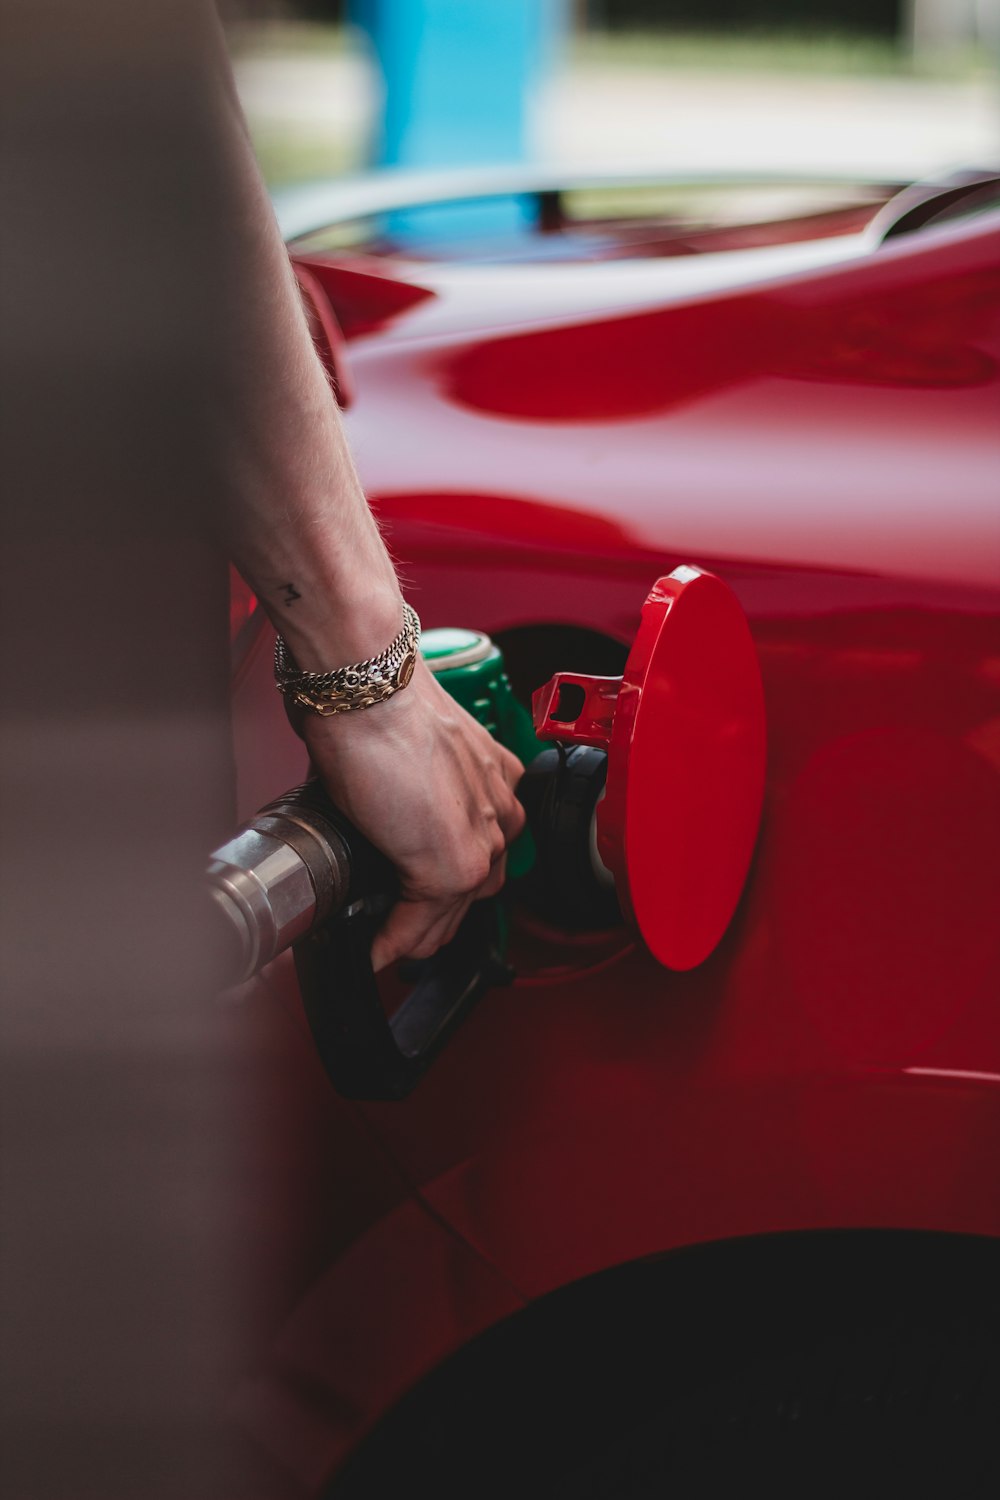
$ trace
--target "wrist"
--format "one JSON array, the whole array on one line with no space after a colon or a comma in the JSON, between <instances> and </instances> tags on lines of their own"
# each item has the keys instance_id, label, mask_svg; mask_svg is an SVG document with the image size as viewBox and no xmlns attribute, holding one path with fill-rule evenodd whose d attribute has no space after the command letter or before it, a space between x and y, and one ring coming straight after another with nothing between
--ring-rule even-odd
<instances>
[{"instance_id":1,"label":"wrist","mask_svg":"<svg viewBox=\"0 0 1000 1500\"><path fill-rule=\"evenodd\" d=\"M308 610L284 611L280 620L275 622L297 666L305 672L324 672L376 656L394 639L402 627L404 618L404 601L394 578L391 586L374 588L358 599L345 599L343 595L325 597Z\"/></svg>"},{"instance_id":2,"label":"wrist","mask_svg":"<svg viewBox=\"0 0 1000 1500\"><path fill-rule=\"evenodd\" d=\"M361 493L347 486L336 506L302 503L292 495L281 526L259 527L232 547L236 563L303 671L325 671L336 665L367 658L383 649L402 624L403 600L393 564Z\"/></svg>"},{"instance_id":3,"label":"wrist","mask_svg":"<svg viewBox=\"0 0 1000 1500\"><path fill-rule=\"evenodd\" d=\"M403 626L388 644L370 658L346 663L320 671L302 668L294 658L282 636L278 635L275 647L275 683L291 710L303 710L324 717L372 707L384 702L407 686L416 667L420 629L419 619L412 607L404 603L402 607Z\"/></svg>"}]
</instances>

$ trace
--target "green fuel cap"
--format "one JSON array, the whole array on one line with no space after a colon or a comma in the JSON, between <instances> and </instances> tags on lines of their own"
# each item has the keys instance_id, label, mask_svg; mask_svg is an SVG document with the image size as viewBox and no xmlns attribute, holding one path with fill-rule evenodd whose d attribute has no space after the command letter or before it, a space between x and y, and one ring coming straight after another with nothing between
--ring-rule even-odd
<instances>
[{"instance_id":1,"label":"green fuel cap","mask_svg":"<svg viewBox=\"0 0 1000 1500\"><path fill-rule=\"evenodd\" d=\"M450 694L498 740L526 765L546 747L536 738L530 713L514 697L499 647L484 633L458 628L436 628L423 631L419 649L427 664ZM507 870L510 877L525 874L534 863L535 851L531 835L525 830L508 852Z\"/></svg>"},{"instance_id":2,"label":"green fuel cap","mask_svg":"<svg viewBox=\"0 0 1000 1500\"><path fill-rule=\"evenodd\" d=\"M421 653L436 674L475 665L488 658L492 651L501 654L488 636L483 633L456 628L439 628L424 631L420 644Z\"/></svg>"}]
</instances>

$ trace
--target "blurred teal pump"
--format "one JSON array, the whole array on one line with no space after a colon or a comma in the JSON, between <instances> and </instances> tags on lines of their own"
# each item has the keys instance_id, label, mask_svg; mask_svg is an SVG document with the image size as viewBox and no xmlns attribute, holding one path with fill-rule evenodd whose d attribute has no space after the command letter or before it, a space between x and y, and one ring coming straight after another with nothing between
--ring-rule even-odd
<instances>
[{"instance_id":1,"label":"blurred teal pump","mask_svg":"<svg viewBox=\"0 0 1000 1500\"><path fill-rule=\"evenodd\" d=\"M378 165L428 168L523 160L528 144L527 118L533 96L550 67L569 22L569 0L349 0L349 18L369 36L385 85L381 132L376 154Z\"/></svg>"},{"instance_id":2,"label":"blurred teal pump","mask_svg":"<svg viewBox=\"0 0 1000 1500\"><path fill-rule=\"evenodd\" d=\"M431 629L424 632L420 644L421 655L449 693L499 741L526 765L546 747L535 737L531 716L513 695L501 651L489 637L482 633L459 629ZM526 828L508 852L507 872L510 877L523 875L533 866L536 848L530 833Z\"/></svg>"}]
</instances>

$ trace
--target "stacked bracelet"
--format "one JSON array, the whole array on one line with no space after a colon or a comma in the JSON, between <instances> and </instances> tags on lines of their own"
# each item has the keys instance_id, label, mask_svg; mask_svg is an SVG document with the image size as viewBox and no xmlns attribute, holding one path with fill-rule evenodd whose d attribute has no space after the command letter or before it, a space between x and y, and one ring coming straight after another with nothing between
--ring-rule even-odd
<instances>
[{"instance_id":1,"label":"stacked bracelet","mask_svg":"<svg viewBox=\"0 0 1000 1500\"><path fill-rule=\"evenodd\" d=\"M276 686L290 704L323 716L370 707L391 697L409 683L415 666L421 626L417 614L410 605L403 603L404 622L401 631L385 650L369 660L325 672L304 672L299 669L281 636L277 636L275 645L274 672Z\"/></svg>"}]
</instances>

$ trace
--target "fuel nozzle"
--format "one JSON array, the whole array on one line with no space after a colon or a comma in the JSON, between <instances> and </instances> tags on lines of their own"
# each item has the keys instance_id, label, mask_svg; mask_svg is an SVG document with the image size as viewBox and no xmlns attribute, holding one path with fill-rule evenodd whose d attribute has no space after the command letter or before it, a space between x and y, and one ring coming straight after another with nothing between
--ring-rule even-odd
<instances>
[{"instance_id":1,"label":"fuel nozzle","mask_svg":"<svg viewBox=\"0 0 1000 1500\"><path fill-rule=\"evenodd\" d=\"M741 606L724 582L694 567L678 567L651 589L621 678L559 673L535 693L530 716L512 694L500 651L487 636L471 631L426 631L421 646L429 665L449 691L527 766L518 792L527 811L528 827L507 855L521 900L553 924L571 930L630 922L653 957L670 970L689 970L709 956L729 925L746 880L761 814L765 759L764 697L755 649ZM511 977L504 961L504 919L496 901L474 903L457 937L438 955L413 967L414 988L389 1018L384 1014L370 963L371 942L398 889L394 869L331 805L317 782L309 782L271 803L211 858L208 874L212 899L230 938L234 982L249 977L287 947L294 946L303 999L320 1055L335 1085L350 1097L389 1098L406 1094L461 1018L484 990Z\"/></svg>"},{"instance_id":2,"label":"fuel nozzle","mask_svg":"<svg viewBox=\"0 0 1000 1500\"><path fill-rule=\"evenodd\" d=\"M225 932L231 982L235 984L247 980L343 905L351 882L351 856L347 841L333 821L333 811L317 782L295 787L265 807L232 838L211 855L206 874L211 903Z\"/></svg>"},{"instance_id":3,"label":"fuel nozzle","mask_svg":"<svg viewBox=\"0 0 1000 1500\"><path fill-rule=\"evenodd\" d=\"M612 876L598 853L596 839L596 809L605 789L607 753L587 746L550 746L537 736L531 715L513 695L499 647L484 634L461 630L432 630L425 633L420 646L430 666L455 699L521 760L526 769L517 792L527 814L526 830L507 853L507 878L516 881L519 900L551 924L570 930L611 926L621 919Z\"/></svg>"},{"instance_id":4,"label":"fuel nozzle","mask_svg":"<svg viewBox=\"0 0 1000 1500\"><path fill-rule=\"evenodd\" d=\"M250 978L280 953L301 940L348 904L362 903L369 918L385 912L395 894L397 881L391 865L334 810L317 781L290 790L257 813L233 838L211 855L207 875L211 899L224 929L233 984ZM424 633L419 647L428 665L454 698L524 763L549 753L535 737L531 716L513 695L499 647L483 632L433 628ZM508 875L523 875L535 863L535 846L529 827L508 852Z\"/></svg>"},{"instance_id":5,"label":"fuel nozzle","mask_svg":"<svg viewBox=\"0 0 1000 1500\"><path fill-rule=\"evenodd\" d=\"M524 807L535 850L535 861L518 886L519 896L528 908L554 926L573 931L614 926L622 919L612 873L605 865L597 847L597 812L605 792L608 761L607 753L593 746L557 744L546 747L528 764L517 793Z\"/></svg>"}]
</instances>

